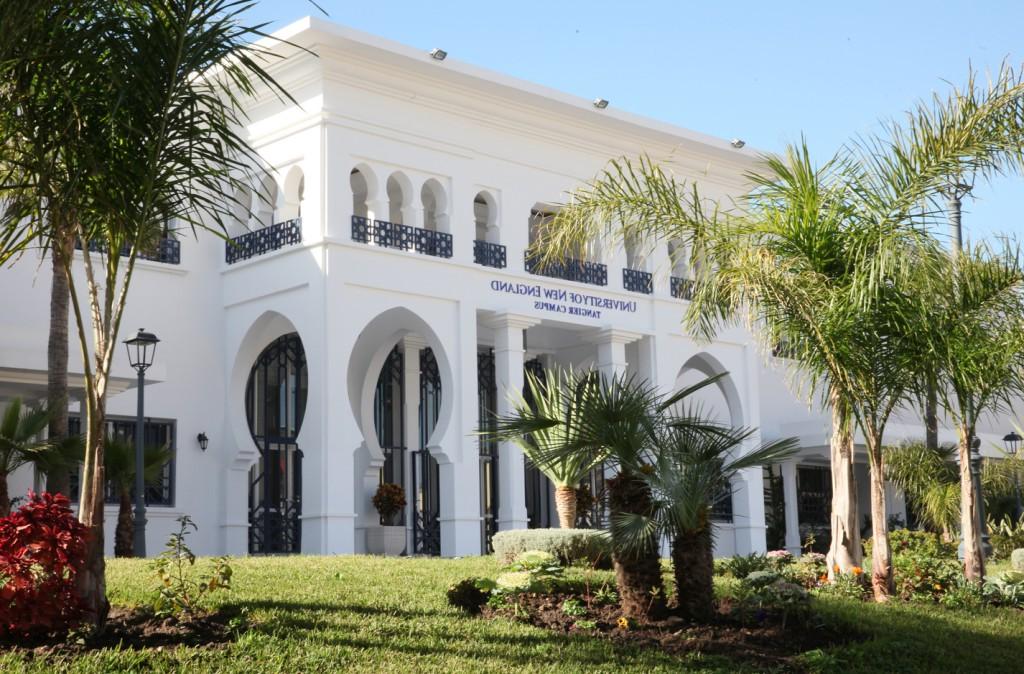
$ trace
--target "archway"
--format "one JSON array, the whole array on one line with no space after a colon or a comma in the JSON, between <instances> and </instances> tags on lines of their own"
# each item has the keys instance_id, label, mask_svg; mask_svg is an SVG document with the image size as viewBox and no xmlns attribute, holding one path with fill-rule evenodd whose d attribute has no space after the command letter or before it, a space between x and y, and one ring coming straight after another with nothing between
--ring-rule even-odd
<instances>
[{"instance_id":1,"label":"archway","mask_svg":"<svg viewBox=\"0 0 1024 674\"><path fill-rule=\"evenodd\" d=\"M259 354L251 368L245 392L246 417L250 433L260 456L249 472L249 554L299 553L301 546L302 456L297 440L305 411L308 388L308 376L304 348L297 333L293 332L277 337Z\"/></svg>"}]
</instances>

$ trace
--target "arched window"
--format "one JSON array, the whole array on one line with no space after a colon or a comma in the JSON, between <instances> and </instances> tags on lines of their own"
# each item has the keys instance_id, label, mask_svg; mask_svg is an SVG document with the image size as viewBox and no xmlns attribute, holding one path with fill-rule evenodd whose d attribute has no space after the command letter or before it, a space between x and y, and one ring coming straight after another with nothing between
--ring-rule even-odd
<instances>
[{"instance_id":1,"label":"arched window","mask_svg":"<svg viewBox=\"0 0 1024 674\"><path fill-rule=\"evenodd\" d=\"M487 191L481 191L475 196L474 201L475 238L479 241L485 241L491 243L498 243L497 211L494 199Z\"/></svg>"},{"instance_id":2,"label":"arched window","mask_svg":"<svg viewBox=\"0 0 1024 674\"><path fill-rule=\"evenodd\" d=\"M246 184L236 189L232 197L232 202L231 209L233 217L232 221L229 225L229 235L234 236L241 235L249 229L252 212L253 192Z\"/></svg>"},{"instance_id":3,"label":"arched window","mask_svg":"<svg viewBox=\"0 0 1024 674\"><path fill-rule=\"evenodd\" d=\"M280 220L285 221L301 217L302 213L302 203L304 199L304 191L305 187L303 170L299 167L294 165L289 171L285 180L284 187L284 195L283 202L279 216Z\"/></svg>"},{"instance_id":4,"label":"arched window","mask_svg":"<svg viewBox=\"0 0 1024 674\"><path fill-rule=\"evenodd\" d=\"M678 278L688 278L686 259L686 249L684 244L678 240L673 240L668 243L668 252L671 269L671 275Z\"/></svg>"},{"instance_id":5,"label":"arched window","mask_svg":"<svg viewBox=\"0 0 1024 674\"><path fill-rule=\"evenodd\" d=\"M388 202L388 218L390 222L397 224L405 224L404 212L411 200L411 187L407 178L403 174L395 173L388 177L386 185L386 190Z\"/></svg>"},{"instance_id":6,"label":"arched window","mask_svg":"<svg viewBox=\"0 0 1024 674\"><path fill-rule=\"evenodd\" d=\"M433 178L426 181L422 187L420 196L423 213L423 228L435 231L447 231L447 199L443 188L439 182Z\"/></svg>"},{"instance_id":7,"label":"arched window","mask_svg":"<svg viewBox=\"0 0 1024 674\"><path fill-rule=\"evenodd\" d=\"M259 192L257 196L256 209L256 220L255 227L266 227L274 224L277 213L278 190L276 182L272 176L268 175L262 181Z\"/></svg>"},{"instance_id":8,"label":"arched window","mask_svg":"<svg viewBox=\"0 0 1024 674\"><path fill-rule=\"evenodd\" d=\"M350 186L352 191L353 207L353 215L365 218L368 217L368 207L367 203L369 195L369 182L363 171L358 168L353 168L350 174Z\"/></svg>"}]
</instances>

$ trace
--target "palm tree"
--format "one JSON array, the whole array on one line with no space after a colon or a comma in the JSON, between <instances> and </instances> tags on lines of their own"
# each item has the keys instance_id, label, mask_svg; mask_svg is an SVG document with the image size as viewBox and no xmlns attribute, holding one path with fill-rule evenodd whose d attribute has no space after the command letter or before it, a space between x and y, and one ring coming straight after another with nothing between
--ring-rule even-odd
<instances>
[{"instance_id":1,"label":"palm tree","mask_svg":"<svg viewBox=\"0 0 1024 674\"><path fill-rule=\"evenodd\" d=\"M108 481L119 498L119 509L115 537L115 557L134 557L134 521L132 509L132 494L135 476L135 447L133 443L117 437L108 437L105 444L105 470ZM166 447L151 446L144 449L144 479L148 485L160 477L163 466L171 459L171 451Z\"/></svg>"},{"instance_id":2,"label":"palm tree","mask_svg":"<svg viewBox=\"0 0 1024 674\"><path fill-rule=\"evenodd\" d=\"M662 418L657 426L656 449L651 469L643 474L650 487L654 506L650 515L621 514L612 518L612 533L622 540L643 542L653 532L670 540L678 610L685 617L701 621L709 620L714 611L713 576L713 523L710 511L715 500L730 492L732 479L742 470L777 462L791 455L799 447L794 439L764 443L745 452L743 447L756 439L756 430L730 427L709 419L698 407L690 405L681 410L675 410L676 405L697 390L718 381L721 375L705 380L673 397L661 405Z\"/></svg>"},{"instance_id":3,"label":"palm tree","mask_svg":"<svg viewBox=\"0 0 1024 674\"><path fill-rule=\"evenodd\" d=\"M957 455L961 502L960 513L960 530L964 548L965 576L979 583L985 574L979 526L978 497L971 475L971 447L979 419L986 414L996 414L1012 409L1012 401L1024 393L1024 272L1018 248L1007 243L1000 251L983 244L965 247L963 252L951 258L940 254L934 262L940 272L930 275L921 292L925 293L927 313L919 328L939 362L938 391L942 406L957 428L959 438Z\"/></svg>"},{"instance_id":4,"label":"palm tree","mask_svg":"<svg viewBox=\"0 0 1024 674\"><path fill-rule=\"evenodd\" d=\"M885 519L882 444L885 425L893 409L915 394L922 346L908 332L919 317L908 289L916 272L910 263L936 245L923 232L941 219L938 205L950 175L985 175L1020 168L1024 132L1024 86L1013 69L1005 68L985 87L977 86L972 72L966 87L914 107L904 125L889 124L881 136L850 145L817 168L805 147L789 148L783 157L764 157L762 168L750 177L753 187L736 209L703 198L695 185L688 185L648 158L616 160L592 182L573 193L570 203L553 219L535 245L542 264L557 261L587 242L604 237L609 245L629 240L679 241L697 288L685 316L685 324L710 339L720 324L742 317L768 351L782 345L800 374L800 388L819 393L832 416L833 535L829 561L848 571L860 558L852 464L854 424L864 432L872 467L873 583L878 600L887 597L892 576Z\"/></svg>"},{"instance_id":5,"label":"palm tree","mask_svg":"<svg viewBox=\"0 0 1024 674\"><path fill-rule=\"evenodd\" d=\"M250 182L257 160L246 138L243 98L254 95L259 87L294 102L265 71L263 48L253 42L263 29L240 22L247 5L230 0L160 0L146 3L81 0L53 3L81 10L74 20L53 22L32 40L12 28L24 14L13 0L0 4L0 65L4 90L17 89L23 97L47 96L57 89L34 87L34 82L67 78L65 94L76 103L73 112L62 106L36 126L41 145L63 148L59 184L43 189L42 180L51 176L34 158L14 172L0 171L0 199L29 193L29 207L5 216L0 225L0 249L18 251L35 244L47 248L61 232L54 227L54 215L75 213L68 225L79 242L96 241L106 253L96 256L83 246L84 290L67 257L61 256L83 361L85 389L86 439L79 518L90 530L86 566L77 576L79 591L92 623L102 628L107 612L103 561L104 433L109 373L138 252L151 246L171 221L225 235L236 193ZM20 137L1 124L0 148L15 155ZM61 213L49 212L50 202L42 196L50 192L61 195ZM75 143L66 143L68 128L75 129ZM22 80L7 78L10 73L24 73Z\"/></svg>"},{"instance_id":6,"label":"palm tree","mask_svg":"<svg viewBox=\"0 0 1024 674\"><path fill-rule=\"evenodd\" d=\"M18 468L27 463L31 463L51 452L53 445L48 439L40 439L51 417L45 407L25 408L20 398L15 398L8 405L0 422L0 518L10 514L11 502L8 489L8 476Z\"/></svg>"},{"instance_id":7,"label":"palm tree","mask_svg":"<svg viewBox=\"0 0 1024 674\"><path fill-rule=\"evenodd\" d=\"M551 480L555 487L556 504L560 528L575 528L577 510L576 491L581 482L598 463L598 455L581 452L567 453L559 450L576 445L574 435L578 427L576 420L581 399L588 395L587 388L597 383L593 373L578 374L551 369L540 376L532 372L527 372L527 386L528 400L521 395L511 416L496 419L494 427L483 432L499 440L512 440L521 447L526 458ZM548 425L545 420L558 420L558 424Z\"/></svg>"},{"instance_id":8,"label":"palm tree","mask_svg":"<svg viewBox=\"0 0 1024 674\"><path fill-rule=\"evenodd\" d=\"M904 492L922 527L941 535L945 541L952 541L959 526L961 493L959 470L956 458L957 446L946 445L933 448L922 442L909 442L896 447L886 447L885 454L887 480ZM994 504L1003 498L1012 495L1014 461L991 462L986 460L983 464L981 478L983 493L987 504Z\"/></svg>"}]
</instances>

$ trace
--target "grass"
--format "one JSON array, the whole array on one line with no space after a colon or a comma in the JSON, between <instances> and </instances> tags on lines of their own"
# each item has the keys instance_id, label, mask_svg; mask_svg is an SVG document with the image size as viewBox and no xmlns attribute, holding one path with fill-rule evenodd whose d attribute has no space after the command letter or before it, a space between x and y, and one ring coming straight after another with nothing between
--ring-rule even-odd
<instances>
[{"instance_id":1,"label":"grass","mask_svg":"<svg viewBox=\"0 0 1024 674\"><path fill-rule=\"evenodd\" d=\"M63 660L32 660L13 653L0 654L0 670L14 672L112 672L116 671L265 672L527 672L678 671L739 672L745 669L725 659L696 656L684 661L647 650L629 649L592 636L568 637L510 621L468 618L446 605L444 592L449 584L471 575L494 575L499 569L491 558L470 558L458 560L355 557L244 558L234 561L234 590L212 596L214 603L247 607L251 627L235 644L215 649L181 647L156 651L99 650ZM884 606L823 599L816 604L823 618L871 634L872 640L802 657L809 669L821 671L1015 671L1024 657L1024 613L1006 609L960 612L933 606L894 604ZM129 560L110 560L108 567L109 598L116 605L144 604L153 590L153 578L147 564ZM595 571L591 578L597 586L609 575Z\"/></svg>"}]
</instances>

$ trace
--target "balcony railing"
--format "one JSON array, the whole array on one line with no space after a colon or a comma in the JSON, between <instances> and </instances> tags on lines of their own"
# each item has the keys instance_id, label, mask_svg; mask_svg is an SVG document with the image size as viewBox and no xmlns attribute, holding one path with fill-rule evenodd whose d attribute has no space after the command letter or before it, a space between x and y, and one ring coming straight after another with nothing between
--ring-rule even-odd
<instances>
[{"instance_id":1,"label":"balcony railing","mask_svg":"<svg viewBox=\"0 0 1024 674\"><path fill-rule=\"evenodd\" d=\"M160 238L155 247L149 250L140 250L137 255L137 259L152 261L167 264L180 265L180 242L172 238ZM101 242L94 240L89 243L89 252L106 253L106 246ZM125 244L121 249L121 256L127 256L130 251L130 245ZM75 249L82 250L81 241L76 240Z\"/></svg>"},{"instance_id":2,"label":"balcony railing","mask_svg":"<svg viewBox=\"0 0 1024 674\"><path fill-rule=\"evenodd\" d=\"M401 250L414 250L418 253L437 257L452 258L453 237L450 233L442 232L409 226L352 215L352 241Z\"/></svg>"},{"instance_id":3,"label":"balcony railing","mask_svg":"<svg viewBox=\"0 0 1024 674\"><path fill-rule=\"evenodd\" d=\"M296 218L251 231L231 239L225 242L225 259L227 264L231 264L289 246L301 243L302 239L301 218Z\"/></svg>"},{"instance_id":4,"label":"balcony railing","mask_svg":"<svg viewBox=\"0 0 1024 674\"><path fill-rule=\"evenodd\" d=\"M692 300L694 289L694 280L674 276L670 278L670 288L672 296L679 299Z\"/></svg>"},{"instance_id":5,"label":"balcony railing","mask_svg":"<svg viewBox=\"0 0 1024 674\"><path fill-rule=\"evenodd\" d=\"M507 267L507 258L506 247L503 245L480 240L474 240L474 262L479 265L501 269Z\"/></svg>"},{"instance_id":6,"label":"balcony railing","mask_svg":"<svg viewBox=\"0 0 1024 674\"><path fill-rule=\"evenodd\" d=\"M652 274L644 271L628 268L623 268L623 286L625 290L640 293L649 294L653 294L653 281Z\"/></svg>"},{"instance_id":7,"label":"balcony railing","mask_svg":"<svg viewBox=\"0 0 1024 674\"><path fill-rule=\"evenodd\" d=\"M603 264L570 258L557 262L552 262L541 267L539 261L527 252L525 258L525 268L528 273L543 276L602 286L607 285L607 266Z\"/></svg>"}]
</instances>

